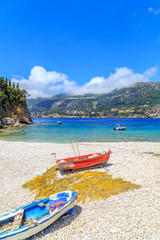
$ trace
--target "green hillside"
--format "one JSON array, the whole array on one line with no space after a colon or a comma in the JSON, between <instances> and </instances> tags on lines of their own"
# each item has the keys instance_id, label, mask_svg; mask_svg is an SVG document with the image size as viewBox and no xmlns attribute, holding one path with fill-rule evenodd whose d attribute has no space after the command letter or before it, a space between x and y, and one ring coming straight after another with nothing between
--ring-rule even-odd
<instances>
[{"instance_id":1,"label":"green hillside","mask_svg":"<svg viewBox=\"0 0 160 240\"><path fill-rule=\"evenodd\" d=\"M44 99L40 98L34 99L30 99L26 102L31 113L34 115L37 113L44 115L52 114L56 113L65 115L85 116L83 115L92 116L97 116L120 117L127 117L131 115L140 114L146 116L149 111L156 105L160 104L160 82L149 82L147 83L137 83L127 88L117 89L107 94L99 95L90 95L92 94L81 96L73 96L64 94L60 94L55 96L51 98Z\"/></svg>"}]
</instances>

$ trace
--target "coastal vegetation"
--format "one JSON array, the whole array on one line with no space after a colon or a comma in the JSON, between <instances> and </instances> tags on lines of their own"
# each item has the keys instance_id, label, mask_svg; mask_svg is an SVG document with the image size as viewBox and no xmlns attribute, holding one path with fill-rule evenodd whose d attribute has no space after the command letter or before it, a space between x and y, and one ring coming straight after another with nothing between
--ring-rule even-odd
<instances>
[{"instance_id":1,"label":"coastal vegetation","mask_svg":"<svg viewBox=\"0 0 160 240\"><path fill-rule=\"evenodd\" d=\"M57 115L61 116L82 117L107 117L111 118L128 117L160 117L160 82L147 82L145 83L137 83L127 88L117 89L111 92L106 94L96 95L90 94L82 96L76 96L64 94L59 94L50 98L46 98L28 99L27 102L28 107L33 117L56 117Z\"/></svg>"},{"instance_id":2,"label":"coastal vegetation","mask_svg":"<svg viewBox=\"0 0 160 240\"><path fill-rule=\"evenodd\" d=\"M26 90L20 90L19 88L19 84L11 83L11 81L6 78L2 77L0 77L0 128L6 128L9 126L15 126L17 127L21 125L19 124L28 124L32 123L31 117L26 105L26 98L28 94Z\"/></svg>"},{"instance_id":3,"label":"coastal vegetation","mask_svg":"<svg viewBox=\"0 0 160 240\"><path fill-rule=\"evenodd\" d=\"M46 197L55 193L67 190L76 191L78 192L78 201L85 202L86 200L93 201L100 199L105 199L113 195L117 195L117 194L131 190L140 188L140 186L132 183L128 181L125 181L121 178L114 178L110 175L105 172L93 171L88 171L80 172L76 174L68 174L61 178L57 178L57 166L54 166L46 171L42 176L38 176L29 181L22 186L31 190L33 194L35 194L37 198L41 198Z\"/></svg>"},{"instance_id":4,"label":"coastal vegetation","mask_svg":"<svg viewBox=\"0 0 160 240\"><path fill-rule=\"evenodd\" d=\"M4 108L6 107L6 103L8 102L12 105L17 105L24 106L26 104L26 100L27 92L26 90L21 90L19 89L19 85L18 82L16 86L15 87L15 83L11 84L11 80L8 81L7 77L5 80L3 77L0 77L0 103L2 108Z\"/></svg>"}]
</instances>

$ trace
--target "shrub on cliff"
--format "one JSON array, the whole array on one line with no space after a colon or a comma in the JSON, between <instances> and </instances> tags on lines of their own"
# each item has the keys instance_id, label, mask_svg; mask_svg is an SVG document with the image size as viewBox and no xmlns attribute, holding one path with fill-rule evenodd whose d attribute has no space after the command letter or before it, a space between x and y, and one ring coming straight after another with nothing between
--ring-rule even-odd
<instances>
[{"instance_id":1,"label":"shrub on cliff","mask_svg":"<svg viewBox=\"0 0 160 240\"><path fill-rule=\"evenodd\" d=\"M10 79L8 84L7 79L8 78L4 79L3 77L0 77L0 103L2 106L6 104L7 100L11 105L16 105L25 106L26 104L26 98L27 94L28 94L26 90L20 90L19 88L19 84L17 88L15 88L15 84L13 82L13 88L11 85L11 81Z\"/></svg>"}]
</instances>

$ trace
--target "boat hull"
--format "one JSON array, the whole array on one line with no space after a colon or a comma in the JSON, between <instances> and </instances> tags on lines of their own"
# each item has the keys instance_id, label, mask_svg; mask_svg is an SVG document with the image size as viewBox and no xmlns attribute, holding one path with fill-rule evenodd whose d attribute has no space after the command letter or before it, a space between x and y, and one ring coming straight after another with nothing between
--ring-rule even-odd
<instances>
[{"instance_id":1,"label":"boat hull","mask_svg":"<svg viewBox=\"0 0 160 240\"><path fill-rule=\"evenodd\" d=\"M126 130L126 127L114 127L114 130L118 131L118 130L122 131L120 130Z\"/></svg>"},{"instance_id":2,"label":"boat hull","mask_svg":"<svg viewBox=\"0 0 160 240\"><path fill-rule=\"evenodd\" d=\"M7 235L7 234L4 236L0 236L0 239L13 240L18 240L28 238L43 230L53 223L58 219L63 216L63 215L68 214L72 212L75 204L76 196L72 199L72 200L65 204L61 211L55 210L50 216L45 218L37 225L16 231Z\"/></svg>"},{"instance_id":3,"label":"boat hull","mask_svg":"<svg viewBox=\"0 0 160 240\"><path fill-rule=\"evenodd\" d=\"M108 161L111 153L111 151L106 152L108 153L101 154L95 153L97 154L91 154L87 156L88 155L82 156L80 156L76 158L72 158L68 159L60 160L57 161L59 169L63 169L63 171L76 170L84 169L89 168L95 167L97 166L101 166L105 165ZM93 156L96 155L95 157Z\"/></svg>"}]
</instances>

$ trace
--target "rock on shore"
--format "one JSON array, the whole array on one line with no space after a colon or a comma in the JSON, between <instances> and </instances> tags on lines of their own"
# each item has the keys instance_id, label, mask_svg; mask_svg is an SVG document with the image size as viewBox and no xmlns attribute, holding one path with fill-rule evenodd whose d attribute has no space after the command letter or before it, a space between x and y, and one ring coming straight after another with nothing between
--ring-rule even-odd
<instances>
[{"instance_id":1,"label":"rock on shore","mask_svg":"<svg viewBox=\"0 0 160 240\"><path fill-rule=\"evenodd\" d=\"M27 108L24 107L18 108L13 112L9 112L3 113L2 117L0 113L0 128L4 128L3 129L10 127L22 127L26 125L32 124L33 123L29 112Z\"/></svg>"}]
</instances>

